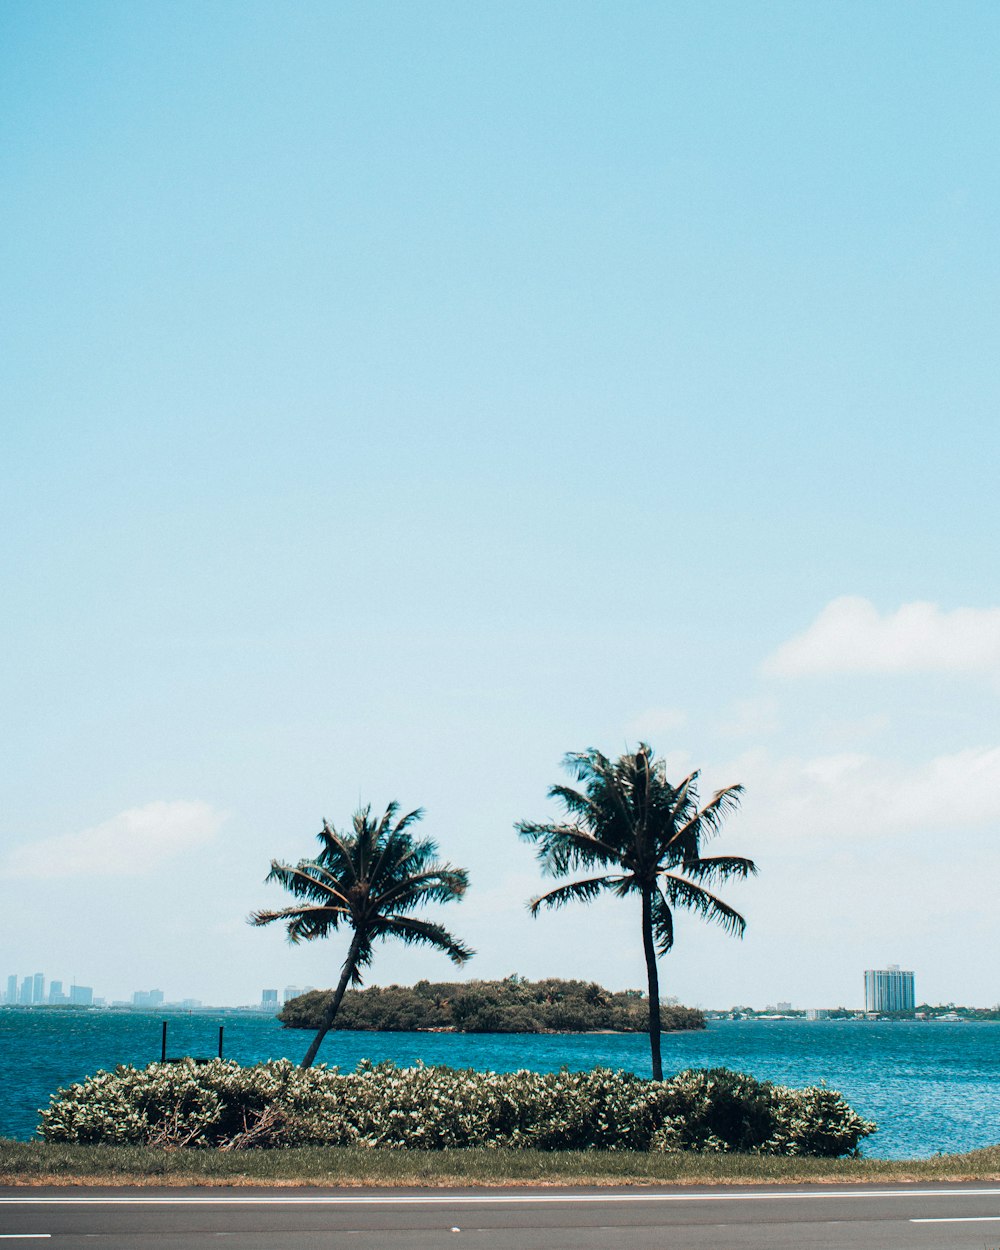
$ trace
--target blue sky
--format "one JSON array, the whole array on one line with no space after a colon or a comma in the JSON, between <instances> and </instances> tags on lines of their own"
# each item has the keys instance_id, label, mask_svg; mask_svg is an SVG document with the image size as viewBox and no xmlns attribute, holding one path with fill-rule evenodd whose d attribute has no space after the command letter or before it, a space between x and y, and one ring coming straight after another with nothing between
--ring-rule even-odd
<instances>
[{"instance_id":1,"label":"blue sky","mask_svg":"<svg viewBox=\"0 0 1000 1250\"><path fill-rule=\"evenodd\" d=\"M914 966L919 997L995 1003L1000 983L989 961L968 958L1000 941L994 897L1000 812L996 295L998 289L997 8L986 4L576 4L16 4L0 13L0 118L3 377L0 518L2 683L0 873L7 876L0 970L78 978L114 998L157 984L171 996L251 1002L263 985L329 984L343 954L335 942L297 950L242 923L251 908L280 900L261 884L270 858L307 855L322 817L345 823L359 799L426 807L425 831L472 873L473 889L449 922L480 950L467 975L575 975L622 987L643 982L636 916L614 903L530 922L522 908L540 880L512 822L542 815L564 751L595 745L613 754L645 735L679 772L701 766L705 788L743 780L748 794L723 847L758 859L761 878L733 894L751 923L742 945L686 922L663 969L665 990L702 1005L861 1002L864 966ZM372 972L382 982L451 976L446 960L384 948Z\"/></svg>"}]
</instances>

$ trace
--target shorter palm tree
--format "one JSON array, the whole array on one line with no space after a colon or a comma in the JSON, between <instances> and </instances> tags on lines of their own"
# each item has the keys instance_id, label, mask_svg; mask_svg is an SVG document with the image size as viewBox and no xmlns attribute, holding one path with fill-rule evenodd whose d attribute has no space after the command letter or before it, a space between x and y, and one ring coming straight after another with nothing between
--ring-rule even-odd
<instances>
[{"instance_id":1,"label":"shorter palm tree","mask_svg":"<svg viewBox=\"0 0 1000 1250\"><path fill-rule=\"evenodd\" d=\"M699 808L696 771L675 787L667 780L664 763L642 742L637 751L613 762L595 749L566 755L564 765L585 785L582 792L561 784L550 787L549 796L561 801L571 820L554 824L522 821L516 827L522 837L535 843L544 873L563 877L578 868L599 869L598 875L565 884L531 901L530 912L536 916L542 907L557 907L573 900L588 901L607 891L619 897L638 894L641 901L641 929L647 972L651 1055L654 1080L662 1080L660 1005L657 957L674 946L674 908L690 909L739 937L743 935L746 920L705 886L735 878L744 878L758 871L752 860L731 856L703 856L702 843L718 833L726 816L735 811L743 791L738 784L718 791L704 807Z\"/></svg>"},{"instance_id":2,"label":"shorter palm tree","mask_svg":"<svg viewBox=\"0 0 1000 1250\"><path fill-rule=\"evenodd\" d=\"M379 820L372 818L369 805L353 815L353 833L340 833L325 821L318 837L322 849L314 859L303 859L294 866L274 860L266 880L276 882L303 902L277 911L261 910L249 916L249 923L259 926L285 921L291 943L325 937L344 925L354 932L338 985L324 1012L318 1031L300 1066L310 1068L326 1034L332 1027L348 986L362 984L361 971L372 962L372 942L393 936L408 944L425 945L444 952L459 966L475 953L439 924L418 919L408 914L420 905L460 900L468 886L468 872L437 859L438 851L434 841L414 838L408 829L424 815L420 808L396 820L398 805L393 801Z\"/></svg>"}]
</instances>

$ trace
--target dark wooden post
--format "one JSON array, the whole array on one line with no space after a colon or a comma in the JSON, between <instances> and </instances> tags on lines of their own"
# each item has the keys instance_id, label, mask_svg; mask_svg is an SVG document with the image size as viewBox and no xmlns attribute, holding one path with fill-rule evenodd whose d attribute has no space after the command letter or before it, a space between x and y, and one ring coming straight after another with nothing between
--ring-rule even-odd
<instances>
[{"instance_id":1,"label":"dark wooden post","mask_svg":"<svg viewBox=\"0 0 1000 1250\"><path fill-rule=\"evenodd\" d=\"M219 1026L218 1049L218 1056L221 1060L223 1056L223 1042L224 1026Z\"/></svg>"},{"instance_id":2,"label":"dark wooden post","mask_svg":"<svg viewBox=\"0 0 1000 1250\"><path fill-rule=\"evenodd\" d=\"M167 1022L165 1019L162 1023L161 1052L161 1062L166 1062L167 1050Z\"/></svg>"}]
</instances>

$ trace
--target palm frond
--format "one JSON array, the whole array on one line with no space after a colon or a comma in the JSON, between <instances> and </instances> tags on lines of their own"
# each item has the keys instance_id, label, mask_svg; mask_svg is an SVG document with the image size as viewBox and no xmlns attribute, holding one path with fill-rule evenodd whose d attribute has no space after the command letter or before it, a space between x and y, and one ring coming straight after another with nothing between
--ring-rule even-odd
<instances>
[{"instance_id":1,"label":"palm frond","mask_svg":"<svg viewBox=\"0 0 1000 1250\"><path fill-rule=\"evenodd\" d=\"M549 798L559 800L568 813L595 829L601 825L605 818L602 812L589 795L583 794L569 786L556 783L549 787L547 794Z\"/></svg>"},{"instance_id":2,"label":"palm frond","mask_svg":"<svg viewBox=\"0 0 1000 1250\"><path fill-rule=\"evenodd\" d=\"M377 825L370 826L374 841L380 841L391 833L395 816L399 809L398 801L393 800L388 803L384 813ZM366 817L370 809L366 808Z\"/></svg>"},{"instance_id":3,"label":"palm frond","mask_svg":"<svg viewBox=\"0 0 1000 1250\"><path fill-rule=\"evenodd\" d=\"M714 857L701 857L683 862L684 874L695 881L712 884L733 879L745 879L758 873L757 865L750 859L732 856L716 856Z\"/></svg>"},{"instance_id":4,"label":"palm frond","mask_svg":"<svg viewBox=\"0 0 1000 1250\"><path fill-rule=\"evenodd\" d=\"M401 834L407 831L411 825L422 820L425 814L425 809L417 807L398 819L394 827L393 832L397 834Z\"/></svg>"},{"instance_id":5,"label":"palm frond","mask_svg":"<svg viewBox=\"0 0 1000 1250\"><path fill-rule=\"evenodd\" d=\"M298 897L310 898L320 902L333 898L348 907L349 901L336 878L322 865L315 862L304 860L293 866L277 861L272 861L271 869L264 881L278 883L288 892Z\"/></svg>"},{"instance_id":6,"label":"palm frond","mask_svg":"<svg viewBox=\"0 0 1000 1250\"><path fill-rule=\"evenodd\" d=\"M653 894L652 905L652 919L654 939L659 953L664 954L672 948L674 941L674 927L672 909L659 890Z\"/></svg>"},{"instance_id":7,"label":"palm frond","mask_svg":"<svg viewBox=\"0 0 1000 1250\"><path fill-rule=\"evenodd\" d=\"M384 864L389 856L390 849L395 846L394 837L400 838L404 835L410 826L423 818L424 812L423 808L417 808L399 819L389 835L384 840L377 858L372 865L370 873L370 879L373 884L378 882ZM387 826L390 812L394 815L398 808L398 804L390 803L387 808L382 824Z\"/></svg>"},{"instance_id":8,"label":"palm frond","mask_svg":"<svg viewBox=\"0 0 1000 1250\"><path fill-rule=\"evenodd\" d=\"M387 840L384 854L379 865L378 876L369 878L373 884L398 880L424 872L432 866L438 853L437 844L430 839L416 839L406 832L397 836L394 832Z\"/></svg>"},{"instance_id":9,"label":"palm frond","mask_svg":"<svg viewBox=\"0 0 1000 1250\"><path fill-rule=\"evenodd\" d=\"M586 782L586 793L596 812L596 818L587 819L586 823L594 825L594 832L613 845L623 848L629 840L634 823L628 797L634 775L634 761L629 765L633 757L625 756L614 764L596 748L589 748L583 752L568 753L564 758L562 766L580 781Z\"/></svg>"},{"instance_id":10,"label":"palm frond","mask_svg":"<svg viewBox=\"0 0 1000 1250\"><path fill-rule=\"evenodd\" d=\"M613 888L615 896L620 898L624 898L633 893L641 892L644 883L633 873L629 872L621 876Z\"/></svg>"},{"instance_id":11,"label":"palm frond","mask_svg":"<svg viewBox=\"0 0 1000 1250\"><path fill-rule=\"evenodd\" d=\"M532 900L528 905L530 913L534 916L544 907L549 908L561 906L570 901L590 901L605 890L615 888L618 879L610 876L603 876L576 881L556 888Z\"/></svg>"},{"instance_id":12,"label":"palm frond","mask_svg":"<svg viewBox=\"0 0 1000 1250\"><path fill-rule=\"evenodd\" d=\"M356 950L353 964L349 965L350 955L341 969L349 967L351 985L357 987L363 984L362 970L371 965L373 958L373 952L371 935L366 932Z\"/></svg>"},{"instance_id":13,"label":"palm frond","mask_svg":"<svg viewBox=\"0 0 1000 1250\"><path fill-rule=\"evenodd\" d=\"M349 909L337 906L301 906L275 910L260 910L252 913L248 920L250 924L259 927L278 921L286 922L288 940L294 944L320 936L324 936L331 930L335 930L343 922L350 918Z\"/></svg>"},{"instance_id":14,"label":"palm frond","mask_svg":"<svg viewBox=\"0 0 1000 1250\"><path fill-rule=\"evenodd\" d=\"M673 873L663 873L660 879L661 887L666 901L670 904L694 911L710 922L717 923L726 931L740 937L744 934L746 923L742 915L715 895L695 883Z\"/></svg>"},{"instance_id":15,"label":"palm frond","mask_svg":"<svg viewBox=\"0 0 1000 1250\"><path fill-rule=\"evenodd\" d=\"M469 880L467 871L445 864L436 864L429 870L395 883L380 894L369 897L369 907L377 911L394 910L408 910L420 902L435 902L444 903L461 899L468 887Z\"/></svg>"},{"instance_id":16,"label":"palm frond","mask_svg":"<svg viewBox=\"0 0 1000 1250\"><path fill-rule=\"evenodd\" d=\"M695 812L678 832L681 840L687 835L694 834L698 841L718 835L726 818L736 812L745 789L742 785L736 784L717 791L709 803L699 811Z\"/></svg>"},{"instance_id":17,"label":"palm frond","mask_svg":"<svg viewBox=\"0 0 1000 1250\"><path fill-rule=\"evenodd\" d=\"M579 866L589 866L596 863L608 863L617 862L619 855L614 848L596 837L586 829L578 825L522 821L515 826L520 838L537 843L537 858L546 875L562 875Z\"/></svg>"},{"instance_id":18,"label":"palm frond","mask_svg":"<svg viewBox=\"0 0 1000 1250\"><path fill-rule=\"evenodd\" d=\"M673 787L665 779L663 788L666 811L663 820L663 832L660 838L661 853L668 851L678 843L682 831L688 823L692 814L697 811L698 790L697 784L700 773L698 769L683 779L677 788Z\"/></svg>"},{"instance_id":19,"label":"palm frond","mask_svg":"<svg viewBox=\"0 0 1000 1250\"><path fill-rule=\"evenodd\" d=\"M317 836L323 846L320 857L321 862L335 872L339 869L340 874L347 876L347 884L357 885L359 879L355 856L356 846L345 839L334 827L324 820L322 829Z\"/></svg>"},{"instance_id":20,"label":"palm frond","mask_svg":"<svg viewBox=\"0 0 1000 1250\"><path fill-rule=\"evenodd\" d=\"M681 828L686 822L685 812L697 806L697 784L700 774L700 770L695 770L681 781L680 785L675 788L670 787L671 791L671 814L676 825Z\"/></svg>"},{"instance_id":21,"label":"palm frond","mask_svg":"<svg viewBox=\"0 0 1000 1250\"><path fill-rule=\"evenodd\" d=\"M456 964L463 964L475 954L473 950L439 924L420 920L392 913L379 918L372 931L378 936L390 935L398 938L407 944L417 944L428 945L446 954Z\"/></svg>"},{"instance_id":22,"label":"palm frond","mask_svg":"<svg viewBox=\"0 0 1000 1250\"><path fill-rule=\"evenodd\" d=\"M589 748L581 752L567 752L562 761L564 770L574 775L578 781L589 781L597 775L602 774L606 776L612 774L613 768L610 759L595 748Z\"/></svg>"}]
</instances>

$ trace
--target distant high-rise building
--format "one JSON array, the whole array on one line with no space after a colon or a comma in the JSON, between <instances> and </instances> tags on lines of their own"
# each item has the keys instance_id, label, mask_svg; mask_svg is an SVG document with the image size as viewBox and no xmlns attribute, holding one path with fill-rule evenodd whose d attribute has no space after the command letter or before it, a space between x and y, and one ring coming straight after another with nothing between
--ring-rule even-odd
<instances>
[{"instance_id":1,"label":"distant high-rise building","mask_svg":"<svg viewBox=\"0 0 1000 1250\"><path fill-rule=\"evenodd\" d=\"M42 973L38 972L33 976L33 1003L38 1004L43 1003L45 999L44 990L44 977Z\"/></svg>"},{"instance_id":2,"label":"distant high-rise building","mask_svg":"<svg viewBox=\"0 0 1000 1250\"><path fill-rule=\"evenodd\" d=\"M278 1006L278 994L277 989L262 989L261 1006L262 1011L276 1011Z\"/></svg>"},{"instance_id":3,"label":"distant high-rise building","mask_svg":"<svg viewBox=\"0 0 1000 1250\"><path fill-rule=\"evenodd\" d=\"M891 965L884 970L865 970L865 1011L876 1013L913 1011L915 1006L914 975L913 971L901 970L898 965Z\"/></svg>"},{"instance_id":4,"label":"distant high-rise building","mask_svg":"<svg viewBox=\"0 0 1000 1250\"><path fill-rule=\"evenodd\" d=\"M66 997L63 992L63 986L61 981L57 980L50 981L48 1000L49 1004L54 1005L60 1004L66 1002Z\"/></svg>"},{"instance_id":5,"label":"distant high-rise building","mask_svg":"<svg viewBox=\"0 0 1000 1250\"><path fill-rule=\"evenodd\" d=\"M6 1003L10 1005L15 1005L18 1000L18 992L17 979L16 975L9 975L7 979Z\"/></svg>"},{"instance_id":6,"label":"distant high-rise building","mask_svg":"<svg viewBox=\"0 0 1000 1250\"><path fill-rule=\"evenodd\" d=\"M292 985L293 986L286 986L283 991L282 1002L285 1003L291 999L297 997L302 992L300 987Z\"/></svg>"},{"instance_id":7,"label":"distant high-rise building","mask_svg":"<svg viewBox=\"0 0 1000 1250\"><path fill-rule=\"evenodd\" d=\"M139 1007L157 1007L163 1004L164 998L164 993L160 990L154 989L147 991L135 991L132 996L132 1004Z\"/></svg>"},{"instance_id":8,"label":"distant high-rise building","mask_svg":"<svg viewBox=\"0 0 1000 1250\"><path fill-rule=\"evenodd\" d=\"M29 976L25 976L22 981L18 1000L21 1005L32 1005L33 1001L33 990L34 984L33 977Z\"/></svg>"},{"instance_id":9,"label":"distant high-rise building","mask_svg":"<svg viewBox=\"0 0 1000 1250\"><path fill-rule=\"evenodd\" d=\"M70 1003L76 1005L92 1005L93 1001L93 992L92 987L81 986L73 984L70 988Z\"/></svg>"}]
</instances>

